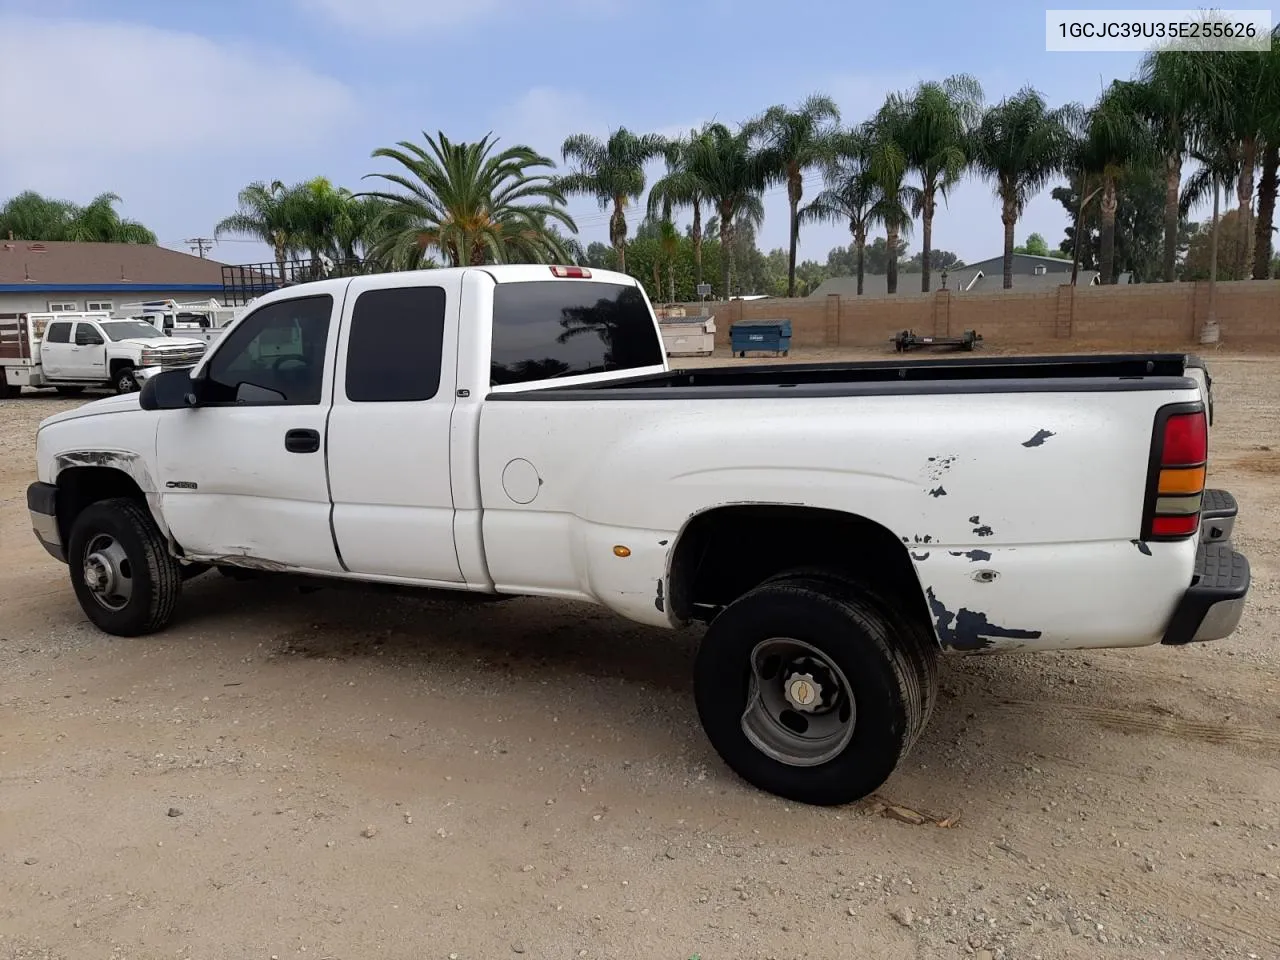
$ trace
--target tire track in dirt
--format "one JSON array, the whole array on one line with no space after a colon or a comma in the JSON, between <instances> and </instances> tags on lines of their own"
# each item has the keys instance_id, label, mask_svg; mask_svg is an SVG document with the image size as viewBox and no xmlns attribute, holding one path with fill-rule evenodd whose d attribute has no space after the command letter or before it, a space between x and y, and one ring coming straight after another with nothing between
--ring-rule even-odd
<instances>
[{"instance_id":1,"label":"tire track in dirt","mask_svg":"<svg viewBox=\"0 0 1280 960\"><path fill-rule=\"evenodd\" d=\"M1280 734L1254 727L1185 719L1172 715L1146 714L1130 710L1114 709L1083 704L1007 699L1001 698L991 702L997 707L1028 711L1061 713L1084 720L1089 720L1107 728L1134 733L1162 733L1177 739L1191 739L1209 743L1253 747L1280 752Z\"/></svg>"}]
</instances>

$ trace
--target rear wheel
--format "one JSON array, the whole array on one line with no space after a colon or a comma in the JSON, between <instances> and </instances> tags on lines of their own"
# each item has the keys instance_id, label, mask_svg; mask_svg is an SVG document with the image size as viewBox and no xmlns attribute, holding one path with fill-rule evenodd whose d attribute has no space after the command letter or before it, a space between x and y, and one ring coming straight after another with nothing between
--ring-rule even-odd
<instances>
[{"instance_id":1,"label":"rear wheel","mask_svg":"<svg viewBox=\"0 0 1280 960\"><path fill-rule=\"evenodd\" d=\"M163 536L145 506L133 499L119 498L92 503L75 518L69 539L68 561L73 588L86 616L103 631L118 636L136 636L162 629L172 617L181 589L182 574L178 563L169 553Z\"/></svg>"},{"instance_id":2,"label":"rear wheel","mask_svg":"<svg viewBox=\"0 0 1280 960\"><path fill-rule=\"evenodd\" d=\"M19 397L22 388L18 385L8 383L4 376L4 371L0 367L0 399L13 399Z\"/></svg>"},{"instance_id":3,"label":"rear wheel","mask_svg":"<svg viewBox=\"0 0 1280 960\"><path fill-rule=\"evenodd\" d=\"M905 627L877 598L840 579L799 575L765 582L727 607L708 627L695 665L695 697L701 722L714 748L734 771L757 787L792 800L821 805L843 804L865 797L882 785L907 753L927 721L936 688L936 646L923 643L923 629Z\"/></svg>"}]
</instances>

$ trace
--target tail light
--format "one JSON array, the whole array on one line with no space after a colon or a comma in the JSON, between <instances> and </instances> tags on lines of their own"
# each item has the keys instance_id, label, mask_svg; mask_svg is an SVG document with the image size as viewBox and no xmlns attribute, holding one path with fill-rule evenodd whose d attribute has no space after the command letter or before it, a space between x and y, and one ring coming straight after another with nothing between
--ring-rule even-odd
<instances>
[{"instance_id":1,"label":"tail light","mask_svg":"<svg viewBox=\"0 0 1280 960\"><path fill-rule=\"evenodd\" d=\"M554 265L549 268L554 276L561 278L591 278L591 273L589 269L578 266L562 266Z\"/></svg>"},{"instance_id":2,"label":"tail light","mask_svg":"<svg viewBox=\"0 0 1280 960\"><path fill-rule=\"evenodd\" d=\"M1142 536L1144 540L1165 541L1187 539L1198 531L1207 469L1207 423L1202 404L1173 404L1161 409L1157 415L1153 437Z\"/></svg>"}]
</instances>

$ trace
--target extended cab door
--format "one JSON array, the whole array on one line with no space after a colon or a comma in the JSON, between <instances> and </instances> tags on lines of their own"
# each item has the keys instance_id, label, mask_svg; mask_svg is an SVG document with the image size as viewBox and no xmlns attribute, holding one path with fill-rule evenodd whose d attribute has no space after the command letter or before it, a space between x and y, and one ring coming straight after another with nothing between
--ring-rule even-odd
<instances>
[{"instance_id":1,"label":"extended cab door","mask_svg":"<svg viewBox=\"0 0 1280 960\"><path fill-rule=\"evenodd\" d=\"M162 513L175 539L188 555L246 561L247 565L335 572L342 571L333 543L324 449L325 423L333 392L333 365L342 287L333 284L327 292L267 302L250 313L216 345L195 388L200 403L194 408L160 411L157 454Z\"/></svg>"},{"instance_id":2,"label":"extended cab door","mask_svg":"<svg viewBox=\"0 0 1280 960\"><path fill-rule=\"evenodd\" d=\"M75 324L72 348L69 362L64 368L62 376L71 379L80 379L100 381L107 381L105 337L95 323L87 321L80 321Z\"/></svg>"},{"instance_id":3,"label":"extended cab door","mask_svg":"<svg viewBox=\"0 0 1280 960\"><path fill-rule=\"evenodd\" d=\"M455 396L461 273L427 281L417 273L390 274L352 279L346 296L332 410L329 421L328 458L334 533L344 566L352 573L450 584L463 582L453 535L454 502L450 479L450 425Z\"/></svg>"},{"instance_id":4,"label":"extended cab door","mask_svg":"<svg viewBox=\"0 0 1280 960\"><path fill-rule=\"evenodd\" d=\"M74 324L70 321L57 320L47 324L41 346L40 357L45 376L59 379L66 376L65 370L72 364L73 355L72 330Z\"/></svg>"}]
</instances>

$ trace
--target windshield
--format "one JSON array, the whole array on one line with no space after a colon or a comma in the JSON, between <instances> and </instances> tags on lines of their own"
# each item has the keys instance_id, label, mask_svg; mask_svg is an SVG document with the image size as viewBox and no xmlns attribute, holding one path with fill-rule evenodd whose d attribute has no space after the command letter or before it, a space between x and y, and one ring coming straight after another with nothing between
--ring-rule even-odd
<instances>
[{"instance_id":1,"label":"windshield","mask_svg":"<svg viewBox=\"0 0 1280 960\"><path fill-rule=\"evenodd\" d=\"M119 341L130 338L149 339L164 338L164 334L151 324L134 320L120 321L102 322L100 325L104 333L113 341Z\"/></svg>"}]
</instances>

